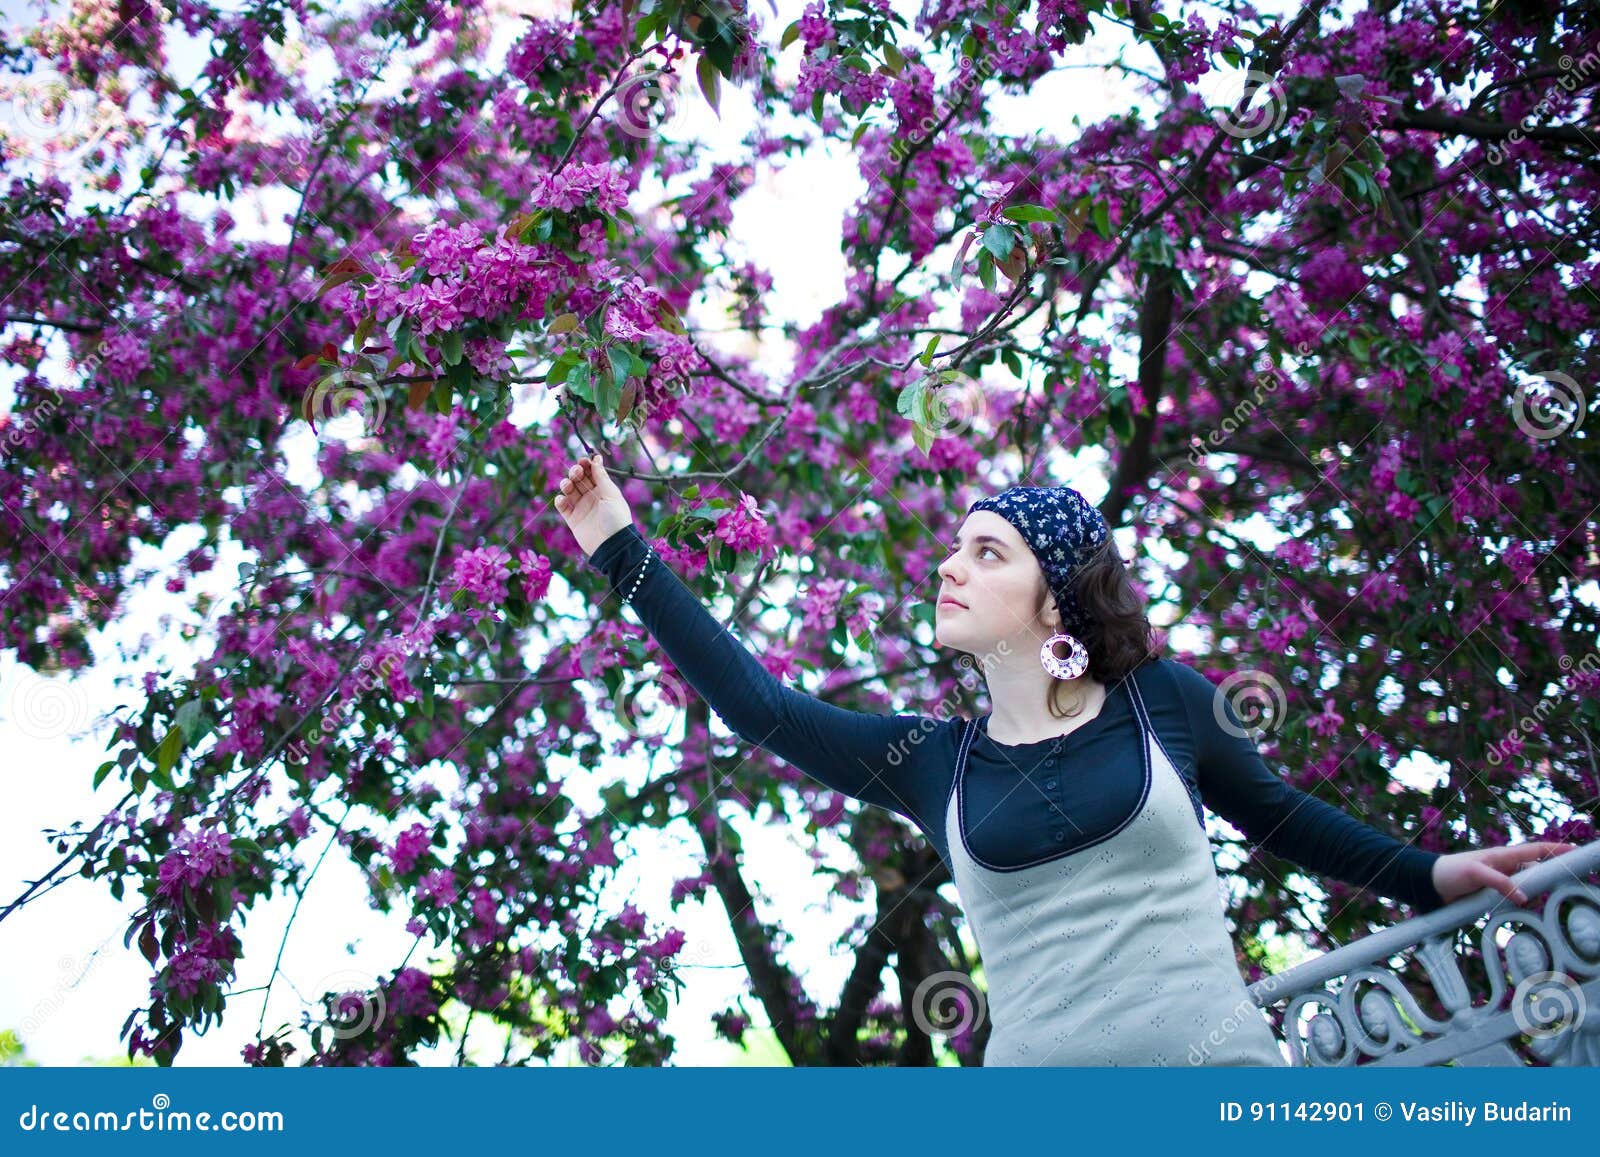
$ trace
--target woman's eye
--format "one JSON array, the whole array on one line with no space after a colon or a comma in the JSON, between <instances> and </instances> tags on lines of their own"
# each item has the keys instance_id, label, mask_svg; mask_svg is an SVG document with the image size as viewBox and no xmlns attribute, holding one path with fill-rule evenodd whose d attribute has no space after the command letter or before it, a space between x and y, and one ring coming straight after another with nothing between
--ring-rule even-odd
<instances>
[{"instance_id":1,"label":"woman's eye","mask_svg":"<svg viewBox=\"0 0 1600 1157\"><path fill-rule=\"evenodd\" d=\"M1000 557L993 547L985 546L980 549L979 553L980 558L985 551L992 553L995 553L997 558Z\"/></svg>"}]
</instances>

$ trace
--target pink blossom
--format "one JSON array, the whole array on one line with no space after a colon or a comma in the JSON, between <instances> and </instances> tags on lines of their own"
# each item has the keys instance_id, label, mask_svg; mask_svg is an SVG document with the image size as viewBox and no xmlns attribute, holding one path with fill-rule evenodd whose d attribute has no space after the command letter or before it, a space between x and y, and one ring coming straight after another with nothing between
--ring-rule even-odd
<instances>
[{"instance_id":1,"label":"pink blossom","mask_svg":"<svg viewBox=\"0 0 1600 1157\"><path fill-rule=\"evenodd\" d=\"M1331 736L1336 734L1345 721L1344 717L1337 712L1333 699L1328 699L1324 703L1322 712L1311 716L1306 721L1307 728L1314 733L1323 736Z\"/></svg>"},{"instance_id":2,"label":"pink blossom","mask_svg":"<svg viewBox=\"0 0 1600 1157\"><path fill-rule=\"evenodd\" d=\"M1416 515L1421 508L1419 503L1409 495L1399 491L1394 491L1389 496L1384 508L1387 515L1401 522L1409 522L1415 519Z\"/></svg>"},{"instance_id":3,"label":"pink blossom","mask_svg":"<svg viewBox=\"0 0 1600 1157\"><path fill-rule=\"evenodd\" d=\"M438 906L453 903L458 897L457 887L453 874L450 870L441 868L426 873L421 879L417 892L419 900L428 901Z\"/></svg>"},{"instance_id":4,"label":"pink blossom","mask_svg":"<svg viewBox=\"0 0 1600 1157\"><path fill-rule=\"evenodd\" d=\"M396 871L403 874L411 871L417 860L427 851L431 841L431 835L421 823L414 823L398 836L393 847L389 853L389 858Z\"/></svg>"},{"instance_id":5,"label":"pink blossom","mask_svg":"<svg viewBox=\"0 0 1600 1157\"><path fill-rule=\"evenodd\" d=\"M552 575L552 566L549 558L529 549L518 551L517 559L527 598L530 602L542 599L547 595Z\"/></svg>"},{"instance_id":6,"label":"pink blossom","mask_svg":"<svg viewBox=\"0 0 1600 1157\"><path fill-rule=\"evenodd\" d=\"M184 889L196 889L211 877L227 875L233 868L230 835L214 826L183 832L178 836L158 867L157 894L173 901L179 900Z\"/></svg>"},{"instance_id":7,"label":"pink blossom","mask_svg":"<svg viewBox=\"0 0 1600 1157\"><path fill-rule=\"evenodd\" d=\"M684 932L678 929L671 929L654 942L646 944L641 948L644 954L654 959L660 959L677 954L681 949L686 940L686 936Z\"/></svg>"},{"instance_id":8,"label":"pink blossom","mask_svg":"<svg viewBox=\"0 0 1600 1157\"><path fill-rule=\"evenodd\" d=\"M596 207L600 213L613 214L626 207L627 193L622 177L611 166L596 164L571 164L556 174L537 177L533 182L532 195L535 205L569 211L582 205L588 193L593 192L596 197Z\"/></svg>"},{"instance_id":9,"label":"pink blossom","mask_svg":"<svg viewBox=\"0 0 1600 1157\"><path fill-rule=\"evenodd\" d=\"M749 550L758 551L769 542L769 526L760 512L755 499L749 495L742 495L738 505L719 519L715 531L716 536L729 544L736 550Z\"/></svg>"},{"instance_id":10,"label":"pink blossom","mask_svg":"<svg viewBox=\"0 0 1600 1157\"><path fill-rule=\"evenodd\" d=\"M799 598L803 613L803 626L809 630L826 630L832 627L836 618L839 601L846 584L845 579L823 579L816 582Z\"/></svg>"},{"instance_id":11,"label":"pink blossom","mask_svg":"<svg viewBox=\"0 0 1600 1157\"><path fill-rule=\"evenodd\" d=\"M438 1011L438 1005L432 991L432 979L427 973L415 968L406 967L397 972L391 987L393 998L392 1009L398 1015L428 1016Z\"/></svg>"},{"instance_id":12,"label":"pink blossom","mask_svg":"<svg viewBox=\"0 0 1600 1157\"><path fill-rule=\"evenodd\" d=\"M193 996L202 985L218 984L226 977L229 965L236 953L236 941L231 931L221 927L202 925L190 940L173 955L166 970L167 983L170 989L185 998Z\"/></svg>"},{"instance_id":13,"label":"pink blossom","mask_svg":"<svg viewBox=\"0 0 1600 1157\"><path fill-rule=\"evenodd\" d=\"M503 547L487 546L463 552L456 558L452 574L452 581L456 589L465 591L484 603L497 606L504 602L508 595L510 555Z\"/></svg>"}]
</instances>

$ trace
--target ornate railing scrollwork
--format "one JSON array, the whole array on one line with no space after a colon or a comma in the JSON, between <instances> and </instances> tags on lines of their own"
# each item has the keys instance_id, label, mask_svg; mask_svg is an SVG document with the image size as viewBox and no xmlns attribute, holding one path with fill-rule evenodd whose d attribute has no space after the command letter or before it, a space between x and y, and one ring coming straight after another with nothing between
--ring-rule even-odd
<instances>
[{"instance_id":1,"label":"ornate railing scrollwork","mask_svg":"<svg viewBox=\"0 0 1600 1157\"><path fill-rule=\"evenodd\" d=\"M1489 888L1250 985L1250 996L1265 1011L1284 1004L1278 1027L1295 1065L1326 1066L1375 1065L1600 1065L1600 888L1585 881L1600 868L1600 841L1523 870L1513 878L1534 907L1520 908ZM1429 1011L1386 962L1407 952L1420 964L1442 1015ZM1475 930L1477 949L1471 970L1458 952L1458 941Z\"/></svg>"}]
</instances>

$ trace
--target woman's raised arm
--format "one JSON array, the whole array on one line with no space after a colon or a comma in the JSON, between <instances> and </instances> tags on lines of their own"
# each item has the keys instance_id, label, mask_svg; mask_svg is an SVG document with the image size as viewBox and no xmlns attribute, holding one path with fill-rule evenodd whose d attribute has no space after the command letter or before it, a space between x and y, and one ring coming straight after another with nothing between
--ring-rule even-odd
<instances>
[{"instance_id":1,"label":"woman's raised arm","mask_svg":"<svg viewBox=\"0 0 1600 1157\"><path fill-rule=\"evenodd\" d=\"M573 467L554 502L589 557L589 564L607 577L611 592L628 599L640 619L685 678L736 735L779 756L825 786L917 821L915 767L917 751L940 723L916 714L874 714L843 709L782 684L716 619L653 550L634 525L625 500L596 455Z\"/></svg>"}]
</instances>

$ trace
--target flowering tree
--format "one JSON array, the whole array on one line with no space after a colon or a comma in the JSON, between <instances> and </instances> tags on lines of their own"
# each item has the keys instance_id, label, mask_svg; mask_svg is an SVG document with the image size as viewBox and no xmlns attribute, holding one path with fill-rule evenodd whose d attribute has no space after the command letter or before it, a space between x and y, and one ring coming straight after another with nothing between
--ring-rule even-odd
<instances>
[{"instance_id":1,"label":"flowering tree","mask_svg":"<svg viewBox=\"0 0 1600 1157\"><path fill-rule=\"evenodd\" d=\"M248 553L233 599L203 606L205 659L192 675L148 669L95 780L121 796L102 818L61 835L61 863L6 911L75 869L141 901L127 935L153 968L149 998L124 1024L129 1049L163 1062L223 1014L253 904L311 883L301 846L323 830L369 875L373 903L447 951L443 969L396 961L348 1032L342 992L308 1043L262 1025L248 1063L398 1064L441 1037L451 1011L502 1025L514 1064L575 1039L589 1063L661 1064L685 946L672 914L596 903L633 829L683 824L704 846L703 872L674 886L674 903L714 892L728 911L751 991L715 1028L737 1042L758 1006L795 1064L976 1060L987 1025L932 1023L930 980L972 969L937 856L899 817L858 807L718 727L639 627L623 618L548 502L554 478L599 445L663 559L707 599L731 596L731 621L772 672L844 707L947 715L975 708L972 675L932 642L930 583L953 517L993 482L1064 480L1075 451L1103 452L1108 520L1128 529L1156 621L1181 624L1294 783L1435 851L1528 838L1589 840L1596 778L1595 529L1600 479L1583 424L1594 379L1597 19L1590 5L1309 4L1284 13L1068 0L1025 5L815 0L784 28L736 0L623 0L521 16L476 2L73 2L7 40L3 353L16 394L3 440L4 640L28 666L67 678L144 583L182 592L229 547ZM863 187L837 238L851 270L838 300L809 327L774 326L764 303L782 271L757 268L730 244L731 211L744 189L830 143L852 150ZM835 1008L805 994L803 946L759 918L729 813L763 811L845 836L861 861L833 887L862 906L854 969ZM1240 846L1232 918L1253 976L1274 927L1329 945L1393 918L1378 901ZM1002 131L997 104L1090 64L1138 90L1137 108ZM593 815L570 802L552 756L589 770L629 751L664 752L670 768L641 786L614 783ZM758 125L734 163L673 132L676 108L747 101ZM197 526L204 536L175 575L137 572L135 550ZM256 194L289 195L283 238L250 237L236 214ZM644 684L685 709L671 735L638 724ZM1432 791L1401 787L1392 771L1415 751L1447 767ZM295 479L284 443L318 432L315 482ZM178 48L205 61L184 81Z\"/></svg>"}]
</instances>

